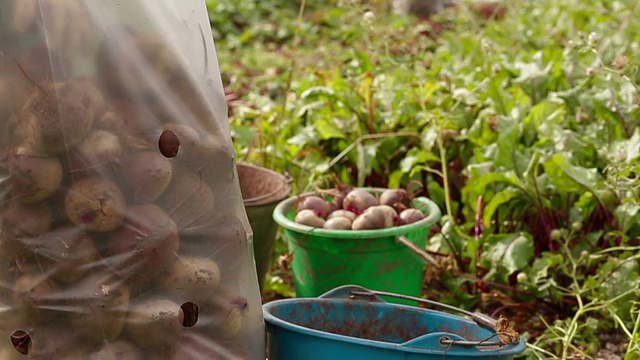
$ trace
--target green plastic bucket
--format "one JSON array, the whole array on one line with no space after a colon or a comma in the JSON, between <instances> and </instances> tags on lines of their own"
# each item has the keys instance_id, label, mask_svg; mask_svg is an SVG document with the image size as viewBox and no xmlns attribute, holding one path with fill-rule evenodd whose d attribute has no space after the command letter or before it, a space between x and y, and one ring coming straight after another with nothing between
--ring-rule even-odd
<instances>
[{"instance_id":1,"label":"green plastic bucket","mask_svg":"<svg viewBox=\"0 0 640 360\"><path fill-rule=\"evenodd\" d=\"M271 265L274 254L274 245L278 226L273 220L272 214L276 206L291 193L291 179L287 176L278 173L269 169L249 164L237 164L237 169L244 205L250 225L253 231L253 245L255 257L257 274L260 288L262 289L264 279Z\"/></svg>"},{"instance_id":2,"label":"green plastic bucket","mask_svg":"<svg viewBox=\"0 0 640 360\"><path fill-rule=\"evenodd\" d=\"M376 230L332 230L315 228L295 223L296 206L301 197L317 194L308 193L286 199L278 204L273 213L273 218L284 229L289 251L294 257L291 263L296 297L316 297L336 287L350 284L380 291L385 291L417 297L420 295L423 277L424 259L415 253L425 248L430 228L440 218L440 210L434 202L425 197L414 198L412 206L420 209L428 215L425 219L411 224L392 228ZM380 192L384 189L366 188L373 193ZM407 303L403 300L388 300L398 303ZM407 238L410 246L405 245Z\"/></svg>"}]
</instances>

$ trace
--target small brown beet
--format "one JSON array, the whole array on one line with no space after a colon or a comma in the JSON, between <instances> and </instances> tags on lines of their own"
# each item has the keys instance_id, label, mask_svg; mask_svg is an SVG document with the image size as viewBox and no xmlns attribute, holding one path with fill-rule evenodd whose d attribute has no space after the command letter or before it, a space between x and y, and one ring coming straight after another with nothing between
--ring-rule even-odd
<instances>
[{"instance_id":1,"label":"small brown beet","mask_svg":"<svg viewBox=\"0 0 640 360\"><path fill-rule=\"evenodd\" d=\"M163 194L171 182L173 171L171 162L160 153L156 151L146 151L133 153L123 157L119 171L119 178L123 191L127 194L127 198L132 199L134 203L139 203L141 204L154 202Z\"/></svg>"},{"instance_id":2,"label":"small brown beet","mask_svg":"<svg viewBox=\"0 0 640 360\"><path fill-rule=\"evenodd\" d=\"M224 269L223 276L227 274L236 274L244 270L245 262L238 259L244 259L249 249L247 225L231 212L218 218L212 223L195 231L191 232L187 235L181 235L180 248L180 253L191 256L205 257L214 260L220 269Z\"/></svg>"},{"instance_id":3,"label":"small brown beet","mask_svg":"<svg viewBox=\"0 0 640 360\"><path fill-rule=\"evenodd\" d=\"M96 129L87 134L83 141L73 149L70 155L71 159L70 171L73 172L86 169L101 169L119 160L122 154L123 150L120 138L110 131L100 129Z\"/></svg>"},{"instance_id":4,"label":"small brown beet","mask_svg":"<svg viewBox=\"0 0 640 360\"><path fill-rule=\"evenodd\" d=\"M217 287L220 281L220 269L214 261L208 258L191 256L180 256L165 273L158 277L157 283L158 287L173 295L181 295L181 298L197 303L207 298Z\"/></svg>"},{"instance_id":5,"label":"small brown beet","mask_svg":"<svg viewBox=\"0 0 640 360\"><path fill-rule=\"evenodd\" d=\"M149 299L136 304L130 307L129 314L125 327L125 332L130 340L136 345L144 349L158 351L166 347L170 347L174 343L179 340L182 328L183 317L184 315L179 305L169 300L163 299Z\"/></svg>"},{"instance_id":6,"label":"small brown beet","mask_svg":"<svg viewBox=\"0 0 640 360\"><path fill-rule=\"evenodd\" d=\"M199 176L195 173L176 168L171 181L164 193L157 202L160 207L173 219L181 232L197 231L197 229L212 223L215 199L214 194L210 186Z\"/></svg>"},{"instance_id":7,"label":"small brown beet","mask_svg":"<svg viewBox=\"0 0 640 360\"><path fill-rule=\"evenodd\" d=\"M122 224L126 208L126 201L119 187L114 183L102 177L87 177L79 180L70 186L65 199L65 212L73 224L86 226L87 230L99 232L107 232L113 230Z\"/></svg>"},{"instance_id":8,"label":"small brown beet","mask_svg":"<svg viewBox=\"0 0 640 360\"><path fill-rule=\"evenodd\" d=\"M391 206L387 205L379 205L368 208L364 213L375 211L381 211L385 217L385 221L384 228L389 228L395 226L397 218L398 218L398 214L395 209Z\"/></svg>"},{"instance_id":9,"label":"small brown beet","mask_svg":"<svg viewBox=\"0 0 640 360\"><path fill-rule=\"evenodd\" d=\"M402 211L399 216L399 222L403 225L414 223L421 220L425 218L425 214L421 211L417 209L413 208L409 208Z\"/></svg>"},{"instance_id":10,"label":"small brown beet","mask_svg":"<svg viewBox=\"0 0 640 360\"><path fill-rule=\"evenodd\" d=\"M378 201L374 195L364 189L353 189L346 195L343 201L343 209L351 211L357 214L361 213L368 208L372 206L378 205Z\"/></svg>"},{"instance_id":11,"label":"small brown beet","mask_svg":"<svg viewBox=\"0 0 640 360\"><path fill-rule=\"evenodd\" d=\"M386 216L382 210L376 209L377 210L367 212L359 216L353 221L352 226L352 230L363 230L384 229L386 221Z\"/></svg>"},{"instance_id":12,"label":"small brown beet","mask_svg":"<svg viewBox=\"0 0 640 360\"><path fill-rule=\"evenodd\" d=\"M51 206L45 202L33 204L25 204L19 201L21 199L14 199L3 204L0 209L0 231L6 240L16 243L20 239L36 237L45 233L50 229L53 219L53 214Z\"/></svg>"},{"instance_id":13,"label":"small brown beet","mask_svg":"<svg viewBox=\"0 0 640 360\"><path fill-rule=\"evenodd\" d=\"M224 286L220 286L218 290L212 298L202 304L199 319L200 326L217 339L226 340L232 339L240 333L244 325L245 319L245 315L248 309L248 304L247 300L239 295L228 287Z\"/></svg>"},{"instance_id":14,"label":"small brown beet","mask_svg":"<svg viewBox=\"0 0 640 360\"><path fill-rule=\"evenodd\" d=\"M93 238L86 233L83 229L75 226L63 226L45 234L38 238L27 243L26 247L34 253L38 263L41 267L43 272L48 274L57 281L68 283L77 281L87 273L98 259L99 255L94 244Z\"/></svg>"},{"instance_id":15,"label":"small brown beet","mask_svg":"<svg viewBox=\"0 0 640 360\"><path fill-rule=\"evenodd\" d=\"M159 274L172 262L179 247L179 239L176 225L162 209L152 204L130 206L127 210L126 217L121 227L108 234L107 245L110 256L107 260L117 273L125 278L129 278L135 276L150 280Z\"/></svg>"},{"instance_id":16,"label":"small brown beet","mask_svg":"<svg viewBox=\"0 0 640 360\"><path fill-rule=\"evenodd\" d=\"M29 145L23 145L18 147L9 155L6 166L9 176L5 181L7 188L14 197L19 197L23 203L32 204L48 198L57 192L62 182L63 172L62 165L58 158L47 155Z\"/></svg>"},{"instance_id":17,"label":"small brown beet","mask_svg":"<svg viewBox=\"0 0 640 360\"><path fill-rule=\"evenodd\" d=\"M235 171L235 150L230 139L212 134L201 137L194 150L192 158L182 157L180 159L185 166L203 178L209 184L213 187L219 187L227 186L234 181Z\"/></svg>"},{"instance_id":18,"label":"small brown beet","mask_svg":"<svg viewBox=\"0 0 640 360\"><path fill-rule=\"evenodd\" d=\"M89 339L97 343L114 340L119 336L124 328L130 296L130 292L127 286L113 276L106 272L97 272L89 276L85 277L79 282L68 288L61 295L68 300L67 306L69 310L68 318L75 332L82 334Z\"/></svg>"},{"instance_id":19,"label":"small brown beet","mask_svg":"<svg viewBox=\"0 0 640 360\"><path fill-rule=\"evenodd\" d=\"M90 81L82 79L76 79L71 81L52 84L46 82L33 91L22 111L22 117L27 118L34 116L38 119L37 126L37 131L40 136L40 143L47 152L57 154L67 151L80 142L92 127L95 117L104 107L104 99L98 90Z\"/></svg>"},{"instance_id":20,"label":"small brown beet","mask_svg":"<svg viewBox=\"0 0 640 360\"><path fill-rule=\"evenodd\" d=\"M299 211L307 209L312 210L319 217L324 219L330 213L329 204L325 200L318 196L312 195L310 196L304 196L299 200L297 208Z\"/></svg>"},{"instance_id":21,"label":"small brown beet","mask_svg":"<svg viewBox=\"0 0 640 360\"><path fill-rule=\"evenodd\" d=\"M149 150L158 148L154 146L158 139L152 140L152 136L156 134L156 129L160 120L146 107L142 106L130 100L126 99L115 99L110 102L110 106L100 119L96 125L97 128L110 131L120 137L124 140L128 137L139 138L149 141L148 146L150 146ZM126 140L122 144L129 144Z\"/></svg>"},{"instance_id":22,"label":"small brown beet","mask_svg":"<svg viewBox=\"0 0 640 360\"><path fill-rule=\"evenodd\" d=\"M297 223L313 227L322 228L325 224L325 220L318 216L314 210L309 209L299 210L294 220Z\"/></svg>"},{"instance_id":23,"label":"small brown beet","mask_svg":"<svg viewBox=\"0 0 640 360\"><path fill-rule=\"evenodd\" d=\"M393 207L397 211L401 211L409 207L410 203L408 194L406 190L400 188L398 189L386 189L381 193L379 203L382 205L387 205Z\"/></svg>"},{"instance_id":24,"label":"small brown beet","mask_svg":"<svg viewBox=\"0 0 640 360\"><path fill-rule=\"evenodd\" d=\"M339 209L332 212L328 215L327 219L331 219L335 217L343 217L348 219L352 222L356 219L357 215L353 212L347 210Z\"/></svg>"},{"instance_id":25,"label":"small brown beet","mask_svg":"<svg viewBox=\"0 0 640 360\"><path fill-rule=\"evenodd\" d=\"M41 269L37 261L35 254L25 246L25 239L23 239L20 244L21 247L15 252L12 259L14 263L15 269L18 272L22 274L33 273L41 273ZM32 241L29 238L28 241Z\"/></svg>"},{"instance_id":26,"label":"small brown beet","mask_svg":"<svg viewBox=\"0 0 640 360\"><path fill-rule=\"evenodd\" d=\"M21 307L26 318L32 322L39 323L49 319L54 315L54 311L46 308L51 305L55 305L55 300L58 299L59 289L55 282L49 278L46 274L39 274L32 273L23 275L17 279L13 287L13 300L15 305Z\"/></svg>"},{"instance_id":27,"label":"small brown beet","mask_svg":"<svg viewBox=\"0 0 640 360\"><path fill-rule=\"evenodd\" d=\"M326 229L345 230L350 230L352 226L352 221L345 217L334 217L326 221L323 227Z\"/></svg>"}]
</instances>

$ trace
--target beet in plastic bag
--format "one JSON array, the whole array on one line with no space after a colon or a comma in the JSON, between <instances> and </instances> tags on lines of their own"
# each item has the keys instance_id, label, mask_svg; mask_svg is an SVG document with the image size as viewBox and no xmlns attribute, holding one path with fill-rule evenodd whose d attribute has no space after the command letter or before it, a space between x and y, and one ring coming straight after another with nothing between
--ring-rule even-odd
<instances>
[{"instance_id":1,"label":"beet in plastic bag","mask_svg":"<svg viewBox=\"0 0 640 360\"><path fill-rule=\"evenodd\" d=\"M227 119L224 94L204 0L130 0L126 1L54 0L0 0L0 197L0 358L65 359L264 359L264 328L254 261L248 241L251 235L242 200Z\"/></svg>"}]
</instances>

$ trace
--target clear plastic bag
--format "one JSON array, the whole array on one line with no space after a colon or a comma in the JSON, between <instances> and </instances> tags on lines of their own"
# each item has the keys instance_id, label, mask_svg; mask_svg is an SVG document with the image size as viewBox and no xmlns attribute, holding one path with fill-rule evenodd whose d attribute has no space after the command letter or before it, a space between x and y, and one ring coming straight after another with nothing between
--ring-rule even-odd
<instances>
[{"instance_id":1,"label":"clear plastic bag","mask_svg":"<svg viewBox=\"0 0 640 360\"><path fill-rule=\"evenodd\" d=\"M46 359L264 359L264 326L254 261L249 242L251 232L242 201L227 119L227 109L205 4L203 0L101 0L1 0L0 9L0 197L0 358Z\"/></svg>"}]
</instances>

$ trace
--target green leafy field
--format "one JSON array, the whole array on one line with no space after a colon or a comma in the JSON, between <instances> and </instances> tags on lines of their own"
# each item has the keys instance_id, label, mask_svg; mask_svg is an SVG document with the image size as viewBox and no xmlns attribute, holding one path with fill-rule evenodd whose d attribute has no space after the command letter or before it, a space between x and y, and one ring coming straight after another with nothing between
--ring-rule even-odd
<instances>
[{"instance_id":1,"label":"green leafy field","mask_svg":"<svg viewBox=\"0 0 640 360\"><path fill-rule=\"evenodd\" d=\"M533 359L635 359L640 358L640 222L640 129L639 59L640 47L640 3L633 0L580 1L518 0L502 3L493 14L473 1L463 2L428 21L391 14L385 1L332 1L208 0L209 11L230 108L232 130L239 159L293 175L296 193L341 183L385 187L412 186L438 203L445 215L433 230L428 249L440 259L447 271L426 270L425 295L432 299L493 314L504 313L530 343L525 357ZM287 272L275 265L265 294L272 297L292 296ZM278 256L287 251L281 242Z\"/></svg>"}]
</instances>

